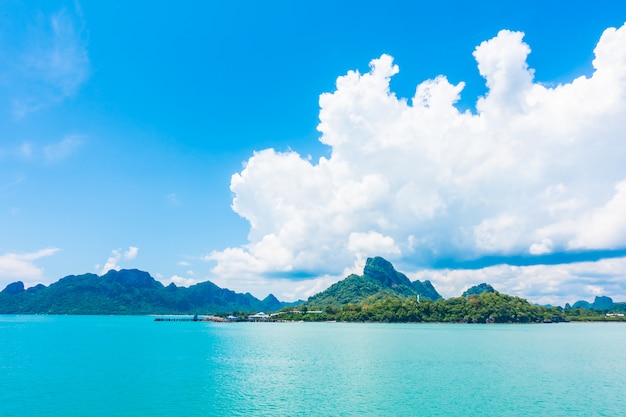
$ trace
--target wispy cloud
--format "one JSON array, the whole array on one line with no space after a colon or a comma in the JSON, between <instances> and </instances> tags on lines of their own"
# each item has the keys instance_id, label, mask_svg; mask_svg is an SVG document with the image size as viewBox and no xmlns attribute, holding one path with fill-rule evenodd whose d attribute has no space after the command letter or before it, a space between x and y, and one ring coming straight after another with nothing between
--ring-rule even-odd
<instances>
[{"instance_id":1,"label":"wispy cloud","mask_svg":"<svg viewBox=\"0 0 626 417\"><path fill-rule=\"evenodd\" d=\"M59 140L55 142L50 142L46 144L41 144L42 140L32 141L24 141L18 145L0 150L0 159L5 158L14 158L22 161L33 162L39 162L43 161L52 164L62 161L74 155L77 151L86 142L85 135L70 134L63 137Z\"/></svg>"},{"instance_id":2,"label":"wispy cloud","mask_svg":"<svg viewBox=\"0 0 626 417\"><path fill-rule=\"evenodd\" d=\"M59 142L47 145L43 148L43 154L46 161L51 162L57 162L65 159L72 155L84 142L84 137L77 135L68 135Z\"/></svg>"},{"instance_id":3,"label":"wispy cloud","mask_svg":"<svg viewBox=\"0 0 626 417\"><path fill-rule=\"evenodd\" d=\"M166 199L170 204L175 205L179 205L180 203L180 201L178 195L175 193L171 193L167 195L166 194Z\"/></svg>"},{"instance_id":4,"label":"wispy cloud","mask_svg":"<svg viewBox=\"0 0 626 417\"><path fill-rule=\"evenodd\" d=\"M221 279L244 280L275 272L305 277L335 273L365 257L385 253L390 259L413 265L414 269L432 266L438 259L473 259L487 256L538 255L584 249L616 249L626 247L625 197L626 155L623 138L626 123L626 27L606 29L595 49L594 72L590 77L582 77L550 88L533 81L534 70L526 62L530 49L520 32L502 31L494 38L479 44L474 53L480 74L484 77L489 91L476 102L476 113L461 112L455 107L465 84L452 85L443 75L419 84L411 100L399 98L390 90L390 79L400 71L388 54L372 61L369 73L351 72L337 79L335 92L320 95L320 141L331 148L330 157L312 161L292 151L278 153L271 148L254 153L241 172L232 175L233 210L251 223L247 245L213 252L205 258L216 263L212 272Z\"/></svg>"},{"instance_id":5,"label":"wispy cloud","mask_svg":"<svg viewBox=\"0 0 626 417\"><path fill-rule=\"evenodd\" d=\"M15 29L21 32L18 45L14 45L12 60L4 68L4 77L10 81L10 92L13 96L13 114L20 118L32 113L75 94L90 75L90 63L88 53L85 23L79 7L75 7L74 10L62 9L49 15L27 12L30 19Z\"/></svg>"},{"instance_id":6,"label":"wispy cloud","mask_svg":"<svg viewBox=\"0 0 626 417\"><path fill-rule=\"evenodd\" d=\"M33 155L33 146L28 142L23 142L18 148L15 153L20 157L26 159L31 159Z\"/></svg>"}]
</instances>

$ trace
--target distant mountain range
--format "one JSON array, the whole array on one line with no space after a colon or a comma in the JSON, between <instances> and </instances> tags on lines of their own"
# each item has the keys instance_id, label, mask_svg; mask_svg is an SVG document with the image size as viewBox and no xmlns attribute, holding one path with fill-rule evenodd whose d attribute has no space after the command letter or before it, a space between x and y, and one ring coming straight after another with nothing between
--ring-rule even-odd
<instances>
[{"instance_id":1,"label":"distant mountain range","mask_svg":"<svg viewBox=\"0 0 626 417\"><path fill-rule=\"evenodd\" d=\"M185 288L172 284L165 286L145 272L138 270L112 270L101 276L94 274L70 275L48 286L40 285L26 289L21 281L10 284L0 293L0 314L190 314L272 311L301 304L308 308L340 307L350 304L357 304L366 299L381 299L387 297L413 297L435 301L442 298L430 281L410 281L406 275L395 270L390 262L380 257L368 258L362 276L352 274L321 292L311 297L305 302L300 301L292 303L281 302L271 294L261 301L248 293L243 294L219 287L208 281ZM578 301L572 306L566 304L566 309L608 310L626 312L626 303L614 303L610 297L596 297L593 303ZM483 283L472 287L463 293L464 297L496 292L491 285Z\"/></svg>"},{"instance_id":2,"label":"distant mountain range","mask_svg":"<svg viewBox=\"0 0 626 417\"><path fill-rule=\"evenodd\" d=\"M41 284L25 290L23 283L19 281L8 285L0 294L0 314L130 314L186 314L231 312L274 311L293 304L280 302L271 294L262 301L248 293L244 294L221 288L209 281L201 283L185 288L172 284L165 286L142 270L112 270L101 276L95 274L73 275L65 277L47 287Z\"/></svg>"},{"instance_id":3,"label":"distant mountain range","mask_svg":"<svg viewBox=\"0 0 626 417\"><path fill-rule=\"evenodd\" d=\"M596 296L592 303L582 300L576 302L570 307L574 309L581 308L589 310L593 310L608 311L608 310L620 312L626 312L626 302L621 302L615 303L610 297L604 296ZM565 308L570 308L568 303Z\"/></svg>"}]
</instances>

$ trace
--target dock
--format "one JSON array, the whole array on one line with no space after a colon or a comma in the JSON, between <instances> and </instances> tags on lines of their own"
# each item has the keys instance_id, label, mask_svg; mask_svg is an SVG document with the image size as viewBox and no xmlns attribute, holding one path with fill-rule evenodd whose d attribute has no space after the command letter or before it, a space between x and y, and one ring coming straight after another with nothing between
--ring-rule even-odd
<instances>
[{"instance_id":1,"label":"dock","mask_svg":"<svg viewBox=\"0 0 626 417\"><path fill-rule=\"evenodd\" d=\"M158 317L154 319L154 321L161 322L185 322L200 321L200 320L196 318L182 317Z\"/></svg>"},{"instance_id":2,"label":"dock","mask_svg":"<svg viewBox=\"0 0 626 417\"><path fill-rule=\"evenodd\" d=\"M215 322L223 322L230 321L225 318L217 316L211 316L213 315L199 317L197 314L192 317L188 316L172 316L156 317L153 321L160 322L208 322L206 321Z\"/></svg>"}]
</instances>

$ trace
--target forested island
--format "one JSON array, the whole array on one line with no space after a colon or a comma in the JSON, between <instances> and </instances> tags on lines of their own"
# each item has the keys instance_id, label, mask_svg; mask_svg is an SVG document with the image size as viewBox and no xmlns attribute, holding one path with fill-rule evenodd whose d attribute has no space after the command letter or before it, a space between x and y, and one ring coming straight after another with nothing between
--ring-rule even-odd
<instances>
[{"instance_id":1,"label":"forested island","mask_svg":"<svg viewBox=\"0 0 626 417\"><path fill-rule=\"evenodd\" d=\"M437 300L411 298L392 295L370 297L357 304L350 303L339 308L328 305L322 309L304 306L294 309L290 308L284 309L275 317L281 320L309 321L386 322L492 323L553 323L573 321L626 321L623 314L613 313L603 310L593 310L582 308L568 308L534 305L522 298L499 293L495 291Z\"/></svg>"},{"instance_id":2,"label":"forested island","mask_svg":"<svg viewBox=\"0 0 626 417\"><path fill-rule=\"evenodd\" d=\"M362 276L352 275L314 296L296 308L285 308L275 317L284 320L325 321L419 322L466 323L533 323L577 321L624 321L624 316L619 315L619 311L626 311L626 303L615 303L608 297L596 297L595 303L576 302L572 308L569 304L564 307L534 305L522 298L499 293L491 285L484 283L471 287L460 296L444 299L437 292L429 281L410 281L405 275L395 270L391 263L380 257L368 259Z\"/></svg>"},{"instance_id":3,"label":"forested island","mask_svg":"<svg viewBox=\"0 0 626 417\"><path fill-rule=\"evenodd\" d=\"M403 274L395 270L391 263L380 257L368 258L362 275L352 274L305 301L290 303L281 302L272 295L260 300L248 293L244 294L221 288L208 281L185 288L172 284L165 286L143 271L133 270L110 271L104 275L87 274L62 278L49 286L40 285L26 289L20 281L8 285L0 294L0 314L121 314L130 315L199 314L244 317L259 311L268 312L268 320L394 322L493 323L533 323L579 321L625 321L626 303L615 303L608 297L596 297L593 303L582 301L564 307L534 305L522 298L499 293L490 285L484 283L471 287L460 296L444 299L429 281L411 281Z\"/></svg>"}]
</instances>

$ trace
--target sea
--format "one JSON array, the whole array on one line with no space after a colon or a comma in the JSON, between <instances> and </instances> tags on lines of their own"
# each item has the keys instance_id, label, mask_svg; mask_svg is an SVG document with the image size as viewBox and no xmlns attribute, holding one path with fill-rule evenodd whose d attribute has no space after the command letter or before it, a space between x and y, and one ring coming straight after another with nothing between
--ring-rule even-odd
<instances>
[{"instance_id":1,"label":"sea","mask_svg":"<svg viewBox=\"0 0 626 417\"><path fill-rule=\"evenodd\" d=\"M287 322L278 323L155 322L151 316L0 316L0 417L179 416L626 416L626 323L568 323L523 325L322 323Z\"/></svg>"}]
</instances>

